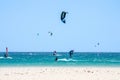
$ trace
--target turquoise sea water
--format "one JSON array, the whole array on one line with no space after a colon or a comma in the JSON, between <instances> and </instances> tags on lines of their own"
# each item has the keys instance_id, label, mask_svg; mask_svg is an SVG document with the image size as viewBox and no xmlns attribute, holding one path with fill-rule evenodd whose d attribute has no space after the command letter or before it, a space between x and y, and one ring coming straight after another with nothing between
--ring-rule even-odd
<instances>
[{"instance_id":1,"label":"turquoise sea water","mask_svg":"<svg viewBox=\"0 0 120 80\"><path fill-rule=\"evenodd\" d=\"M58 61L55 61L55 56L53 56L53 52L9 52L9 56L8 58L4 58L3 55L6 53L4 52L0 52L0 66L111 66L109 67L115 66L120 67L120 53L108 53L100 52L102 53L94 52L76 52L74 53L72 58L69 58L69 56L68 52L57 52Z\"/></svg>"}]
</instances>

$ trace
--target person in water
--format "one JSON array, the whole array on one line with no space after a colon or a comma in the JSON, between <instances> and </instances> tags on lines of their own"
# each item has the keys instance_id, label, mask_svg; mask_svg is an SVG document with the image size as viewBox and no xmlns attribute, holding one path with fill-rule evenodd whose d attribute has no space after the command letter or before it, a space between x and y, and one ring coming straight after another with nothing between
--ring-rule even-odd
<instances>
[{"instance_id":1,"label":"person in water","mask_svg":"<svg viewBox=\"0 0 120 80\"><path fill-rule=\"evenodd\" d=\"M74 52L74 50L70 50L69 53L71 59Z\"/></svg>"},{"instance_id":2,"label":"person in water","mask_svg":"<svg viewBox=\"0 0 120 80\"><path fill-rule=\"evenodd\" d=\"M58 57L56 55L55 61L58 61Z\"/></svg>"},{"instance_id":3,"label":"person in water","mask_svg":"<svg viewBox=\"0 0 120 80\"><path fill-rule=\"evenodd\" d=\"M6 53L4 55L5 58L9 57L8 56L8 47L6 47Z\"/></svg>"},{"instance_id":4,"label":"person in water","mask_svg":"<svg viewBox=\"0 0 120 80\"><path fill-rule=\"evenodd\" d=\"M55 50L53 53L53 56L55 56L55 61L57 61L58 60L57 53Z\"/></svg>"},{"instance_id":5,"label":"person in water","mask_svg":"<svg viewBox=\"0 0 120 80\"><path fill-rule=\"evenodd\" d=\"M54 50L53 55L56 56L57 52L55 51Z\"/></svg>"}]
</instances>

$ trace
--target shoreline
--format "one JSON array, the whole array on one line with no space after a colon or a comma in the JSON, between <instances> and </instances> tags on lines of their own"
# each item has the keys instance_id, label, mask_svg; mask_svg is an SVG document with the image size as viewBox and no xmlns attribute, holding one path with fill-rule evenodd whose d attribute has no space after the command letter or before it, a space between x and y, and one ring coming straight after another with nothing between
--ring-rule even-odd
<instances>
[{"instance_id":1,"label":"shoreline","mask_svg":"<svg viewBox=\"0 0 120 80\"><path fill-rule=\"evenodd\" d=\"M72 65L74 66L66 65L68 66L64 65L0 65L0 68L5 67L19 67L17 68L22 67L80 67L80 68L84 67L88 67L89 69L89 67L100 68L120 68L120 65L111 65L113 66L109 65L111 66L107 65L109 66L103 65L95 65L97 66L93 65Z\"/></svg>"},{"instance_id":2,"label":"shoreline","mask_svg":"<svg viewBox=\"0 0 120 80\"><path fill-rule=\"evenodd\" d=\"M70 67L74 67L78 68L76 67L80 68L84 67L82 68L86 67L90 68L88 67L99 68L106 68L104 67L109 68L120 68L120 66L93 66L95 65L91 66L85 66L87 65L83 66L55 66L57 65L53 66L44 66L46 65L40 66L42 65L38 66L40 65L36 66L37 65L33 66L35 65L31 66L33 65L29 66L24 65L26 66L19 65L21 66L18 65L16 66L11 65L13 66L0 66L0 68L1 68L5 67L3 68L8 67L15 67L13 68L19 67L17 68L22 67L68 67L68 68Z\"/></svg>"}]
</instances>

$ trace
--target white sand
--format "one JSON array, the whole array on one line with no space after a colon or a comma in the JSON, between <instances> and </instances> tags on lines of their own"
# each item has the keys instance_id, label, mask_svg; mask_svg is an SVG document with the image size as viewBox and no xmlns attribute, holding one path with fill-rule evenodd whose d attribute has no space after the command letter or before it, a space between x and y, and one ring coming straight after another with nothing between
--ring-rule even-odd
<instances>
[{"instance_id":1,"label":"white sand","mask_svg":"<svg viewBox=\"0 0 120 80\"><path fill-rule=\"evenodd\" d=\"M0 67L0 80L120 80L120 67L104 67L106 68L102 67L7 67L3 68L5 67Z\"/></svg>"}]
</instances>

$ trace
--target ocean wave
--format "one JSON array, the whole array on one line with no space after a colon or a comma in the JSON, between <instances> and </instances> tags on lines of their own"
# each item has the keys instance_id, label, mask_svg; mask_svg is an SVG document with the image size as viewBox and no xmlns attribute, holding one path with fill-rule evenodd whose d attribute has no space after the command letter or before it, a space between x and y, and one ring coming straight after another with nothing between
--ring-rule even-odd
<instances>
[{"instance_id":1,"label":"ocean wave","mask_svg":"<svg viewBox=\"0 0 120 80\"><path fill-rule=\"evenodd\" d=\"M106 60L106 62L115 62L113 63L117 62L115 63L120 63L120 60Z\"/></svg>"},{"instance_id":2,"label":"ocean wave","mask_svg":"<svg viewBox=\"0 0 120 80\"><path fill-rule=\"evenodd\" d=\"M68 59L64 58L62 59L58 59L58 61L77 61L79 60L72 59Z\"/></svg>"},{"instance_id":3,"label":"ocean wave","mask_svg":"<svg viewBox=\"0 0 120 80\"><path fill-rule=\"evenodd\" d=\"M107 62L116 63L114 62L119 63L120 63L120 60L99 60L95 59L97 60L93 60L93 62Z\"/></svg>"},{"instance_id":4,"label":"ocean wave","mask_svg":"<svg viewBox=\"0 0 120 80\"><path fill-rule=\"evenodd\" d=\"M14 59L11 57L5 57L1 56L0 59Z\"/></svg>"},{"instance_id":5,"label":"ocean wave","mask_svg":"<svg viewBox=\"0 0 120 80\"><path fill-rule=\"evenodd\" d=\"M33 53L29 53L29 55L33 55Z\"/></svg>"},{"instance_id":6,"label":"ocean wave","mask_svg":"<svg viewBox=\"0 0 120 80\"><path fill-rule=\"evenodd\" d=\"M0 56L0 59L3 59L5 57Z\"/></svg>"},{"instance_id":7,"label":"ocean wave","mask_svg":"<svg viewBox=\"0 0 120 80\"><path fill-rule=\"evenodd\" d=\"M7 57L7 59L14 59L11 57Z\"/></svg>"}]
</instances>

